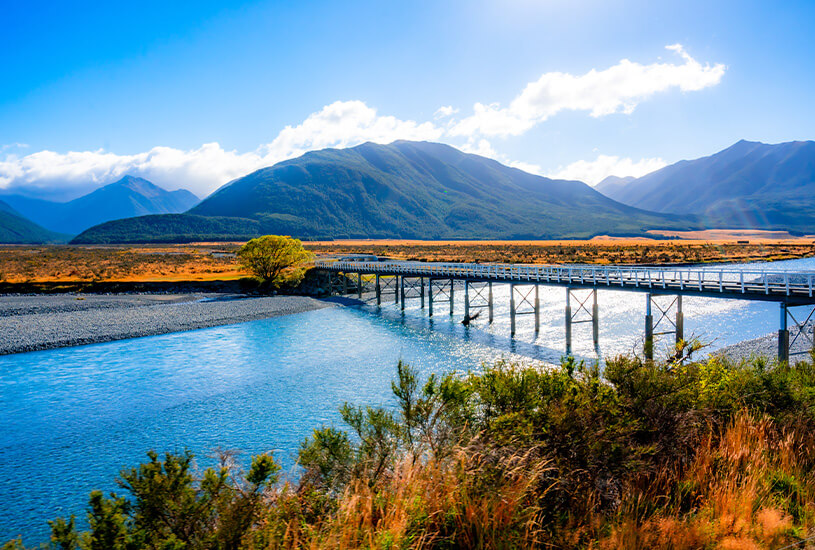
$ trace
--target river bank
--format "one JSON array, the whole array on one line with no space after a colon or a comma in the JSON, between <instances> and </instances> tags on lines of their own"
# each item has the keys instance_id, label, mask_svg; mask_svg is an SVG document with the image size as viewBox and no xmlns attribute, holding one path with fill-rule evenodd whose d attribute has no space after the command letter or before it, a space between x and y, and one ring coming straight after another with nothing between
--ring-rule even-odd
<instances>
[{"instance_id":1,"label":"river bank","mask_svg":"<svg viewBox=\"0 0 815 550\"><path fill-rule=\"evenodd\" d=\"M739 342L725 347L715 352L715 354L737 361L756 356L766 357L770 359L777 357L778 351L778 333L771 333L760 337ZM809 352L812 348L813 340L813 323L809 322L801 335L796 339L790 326L790 364L810 359Z\"/></svg>"},{"instance_id":2,"label":"river bank","mask_svg":"<svg viewBox=\"0 0 815 550\"><path fill-rule=\"evenodd\" d=\"M235 294L132 294L120 295L76 294L21 296L0 296L0 355L80 345L184 331L255 320L331 307L330 303L303 296L250 296Z\"/></svg>"}]
</instances>

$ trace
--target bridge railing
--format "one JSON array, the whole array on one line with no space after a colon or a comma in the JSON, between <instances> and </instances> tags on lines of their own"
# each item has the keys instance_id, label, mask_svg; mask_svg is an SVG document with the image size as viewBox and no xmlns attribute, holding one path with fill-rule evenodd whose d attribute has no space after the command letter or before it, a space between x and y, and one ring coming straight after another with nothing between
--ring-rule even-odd
<instances>
[{"instance_id":1,"label":"bridge railing","mask_svg":"<svg viewBox=\"0 0 815 550\"><path fill-rule=\"evenodd\" d=\"M383 274L434 277L467 278L506 281L576 284L613 287L663 289L747 294L802 295L812 297L815 286L815 271L724 268L616 266L578 265L543 265L448 263L397 261L382 262L315 260L315 267L337 271L378 273Z\"/></svg>"}]
</instances>

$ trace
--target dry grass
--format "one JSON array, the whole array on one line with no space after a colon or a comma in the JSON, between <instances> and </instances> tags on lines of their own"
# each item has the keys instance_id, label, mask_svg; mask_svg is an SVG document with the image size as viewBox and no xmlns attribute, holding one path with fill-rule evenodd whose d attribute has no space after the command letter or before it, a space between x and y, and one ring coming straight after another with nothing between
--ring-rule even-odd
<instances>
[{"instance_id":1,"label":"dry grass","mask_svg":"<svg viewBox=\"0 0 815 550\"><path fill-rule=\"evenodd\" d=\"M699 263L714 262L744 262L764 260L796 259L815 255L815 244L812 240L778 241L743 244L731 241L714 242L628 240L514 242L510 241L464 241L460 242L398 241L358 241L312 242L305 243L306 247L316 253L331 254L372 254L410 260L459 262L554 263L629 264Z\"/></svg>"},{"instance_id":2,"label":"dry grass","mask_svg":"<svg viewBox=\"0 0 815 550\"><path fill-rule=\"evenodd\" d=\"M410 260L460 262L555 263L630 264L696 263L734 261L739 262L803 258L815 255L815 243L803 240L758 242L744 245L729 241L711 243L692 241L612 240L583 241L357 241L305 242L306 248L318 254L338 254L365 253ZM242 243L196 243L184 245L60 246L0 246L0 282L23 283L119 281L123 282L231 280L247 276L234 257L215 257L212 252L234 253Z\"/></svg>"},{"instance_id":3,"label":"dry grass","mask_svg":"<svg viewBox=\"0 0 815 550\"><path fill-rule=\"evenodd\" d=\"M662 472L663 482L659 484L669 505L648 518L641 518L633 505L611 529L611 533L599 542L599 548L618 549L670 548L675 550L705 548L742 549L774 549L793 542L810 531L813 503L804 496L815 494L813 480L805 477L804 463L808 457L807 435L791 430L777 432L769 419L754 420L746 413L740 413L718 439L710 435L699 448L687 472ZM801 483L793 490L778 481L781 477ZM683 502L669 496L678 489L683 492ZM637 500L648 498L642 492L631 497Z\"/></svg>"},{"instance_id":4,"label":"dry grass","mask_svg":"<svg viewBox=\"0 0 815 550\"><path fill-rule=\"evenodd\" d=\"M532 450L503 457L464 447L445 460L402 461L388 480L373 487L362 479L352 483L339 498L336 510L328 519L314 524L303 523L301 514L287 521L284 532L270 527L280 516L265 518L245 544L248 549L274 548L345 549L368 548L581 548L638 550L663 549L686 550L705 548L774 550L810 535L815 482L803 477L794 493L777 485L776 476L801 476L809 453L801 451L809 437L792 430L777 432L770 419L755 419L745 412L738 415L719 436L713 433L700 445L686 471L659 471L647 486L636 488L635 482L616 510L591 513L582 517L573 517L554 530L547 528L540 511L552 486L540 481L552 479L553 467ZM286 488L273 498L277 510L285 499L299 502L303 499ZM481 483L482 478L493 479L496 471L502 472L497 482ZM271 539L257 534L273 531L279 535ZM593 502L594 496L587 492L582 498Z\"/></svg>"},{"instance_id":5,"label":"dry grass","mask_svg":"<svg viewBox=\"0 0 815 550\"><path fill-rule=\"evenodd\" d=\"M203 245L171 245L160 246L83 247L79 246L10 246L0 247L0 281L15 283L28 282L122 281L199 281L236 279L247 275L232 257L217 257L217 252L235 253L237 245L219 245L215 247Z\"/></svg>"}]
</instances>

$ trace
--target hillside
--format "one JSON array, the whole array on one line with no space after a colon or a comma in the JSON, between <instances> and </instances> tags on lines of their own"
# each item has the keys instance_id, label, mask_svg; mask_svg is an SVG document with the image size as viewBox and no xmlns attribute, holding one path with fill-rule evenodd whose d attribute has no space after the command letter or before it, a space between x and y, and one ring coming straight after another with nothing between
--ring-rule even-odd
<instances>
[{"instance_id":1,"label":"hillside","mask_svg":"<svg viewBox=\"0 0 815 550\"><path fill-rule=\"evenodd\" d=\"M782 229L803 232L815 232L815 141L791 142L771 145L743 140L726 149L709 157L682 161L628 182L602 182L597 189L611 198L636 207L661 212L671 212L683 214L698 214L707 227Z\"/></svg>"},{"instance_id":2,"label":"hillside","mask_svg":"<svg viewBox=\"0 0 815 550\"><path fill-rule=\"evenodd\" d=\"M65 242L67 236L50 231L27 219L5 202L0 201L0 243L5 244L21 244Z\"/></svg>"},{"instance_id":3,"label":"hillside","mask_svg":"<svg viewBox=\"0 0 815 550\"><path fill-rule=\"evenodd\" d=\"M604 179L594 187L596 190L607 196L612 197L616 191L623 188L628 184L637 178L630 176L622 177L611 175Z\"/></svg>"},{"instance_id":4,"label":"hillside","mask_svg":"<svg viewBox=\"0 0 815 550\"><path fill-rule=\"evenodd\" d=\"M86 195L65 203L56 202L15 195L3 197L11 206L28 218L51 230L71 234L76 234L90 227L110 220L155 214L168 214L184 212L197 203L199 199L189 191L181 190L169 192L144 179L130 176L126 176L120 180L98 189Z\"/></svg>"},{"instance_id":5,"label":"hillside","mask_svg":"<svg viewBox=\"0 0 815 550\"><path fill-rule=\"evenodd\" d=\"M231 217L203 216L187 214L163 214L137 217L110 221L90 228L75 237L70 243L75 244L144 243L180 243L200 241L225 241L244 240L261 235L261 224L255 220Z\"/></svg>"},{"instance_id":6,"label":"hillside","mask_svg":"<svg viewBox=\"0 0 815 550\"><path fill-rule=\"evenodd\" d=\"M464 153L449 146L435 143L399 141L388 145L368 143L349 149L316 151L256 172L223 187L189 212L204 215L239 216L257 219L271 232L305 236L433 238L526 238L585 237L608 232L632 234L657 225L676 225L676 219L635 210L610 200L581 182L548 179L505 166L491 159Z\"/></svg>"},{"instance_id":7,"label":"hillside","mask_svg":"<svg viewBox=\"0 0 815 550\"><path fill-rule=\"evenodd\" d=\"M352 148L315 151L255 172L226 185L188 212L193 215L247 218L257 220L263 233L288 234L303 238L370 238L469 239L578 238L607 233L637 235L656 227L686 228L692 225L686 218L645 212L611 200L581 182L548 179L505 166L491 159L464 153L449 146L435 143L398 141L388 145L368 143ZM146 220L127 221L134 229L119 224L116 229L151 240L163 238L160 226L145 234ZM81 238L111 239L100 227ZM232 236L238 231L225 229Z\"/></svg>"}]
</instances>

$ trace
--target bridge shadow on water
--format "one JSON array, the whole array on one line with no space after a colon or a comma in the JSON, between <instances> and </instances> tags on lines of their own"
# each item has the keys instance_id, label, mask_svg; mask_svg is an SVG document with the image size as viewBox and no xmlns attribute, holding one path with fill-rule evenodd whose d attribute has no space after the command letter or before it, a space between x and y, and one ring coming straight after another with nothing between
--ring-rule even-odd
<instances>
[{"instance_id":1,"label":"bridge shadow on water","mask_svg":"<svg viewBox=\"0 0 815 550\"><path fill-rule=\"evenodd\" d=\"M513 338L506 334L497 334L498 329L503 331L503 327L491 327L486 320L477 320L467 327L461 323L462 315L458 314L451 316L446 311L430 318L427 311L413 307L403 310L393 304L384 304L378 307L373 300L359 300L355 298L333 297L325 300L357 309L367 314L374 315L385 321L403 326L411 330L439 334L501 351L527 359L558 365L565 356L564 350L554 348L538 341L538 335L520 334ZM591 364L598 361L602 362L602 352L599 356L574 354L576 360Z\"/></svg>"}]
</instances>

